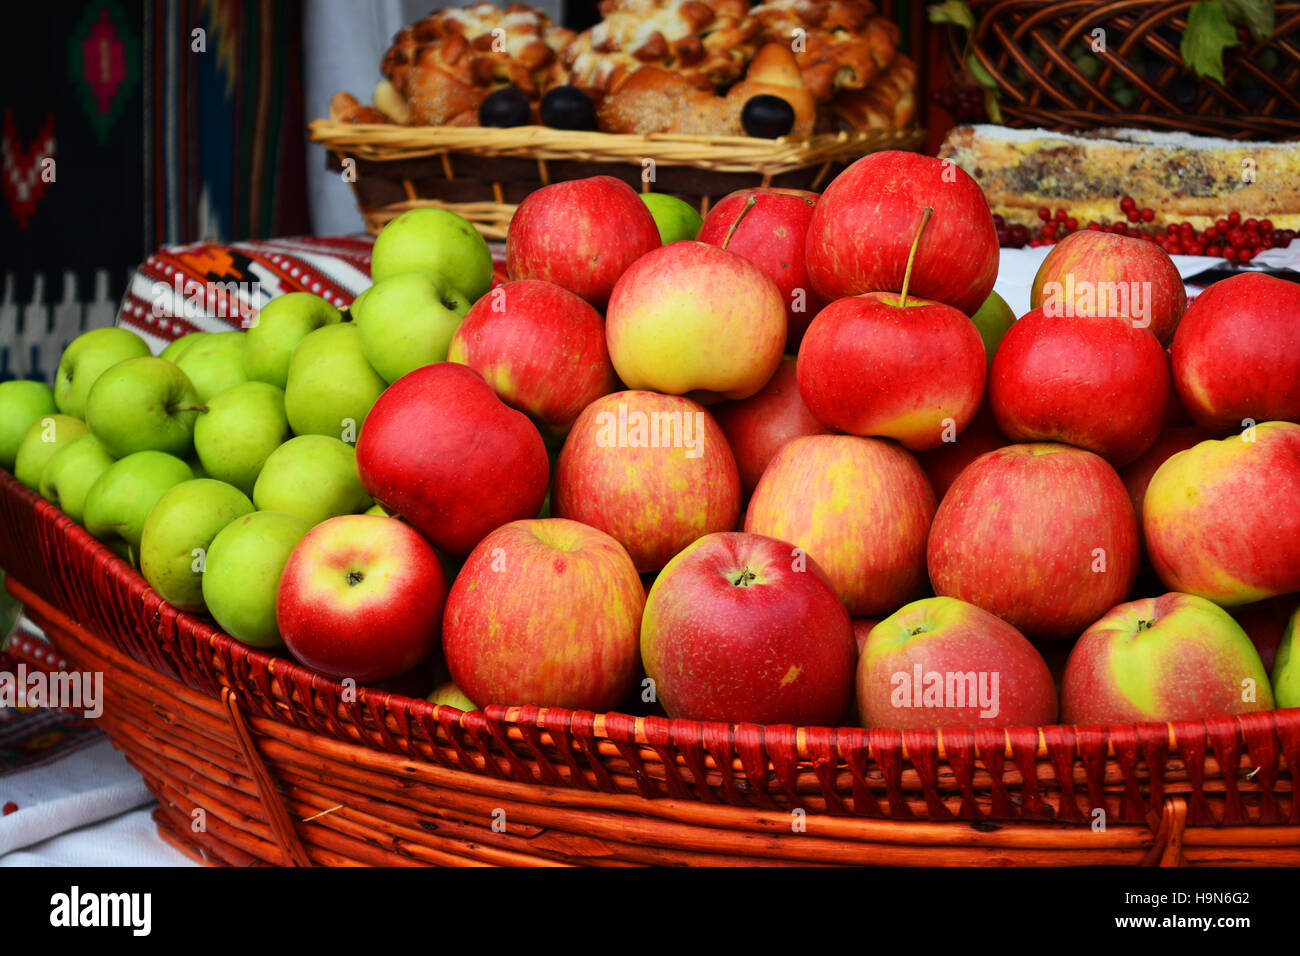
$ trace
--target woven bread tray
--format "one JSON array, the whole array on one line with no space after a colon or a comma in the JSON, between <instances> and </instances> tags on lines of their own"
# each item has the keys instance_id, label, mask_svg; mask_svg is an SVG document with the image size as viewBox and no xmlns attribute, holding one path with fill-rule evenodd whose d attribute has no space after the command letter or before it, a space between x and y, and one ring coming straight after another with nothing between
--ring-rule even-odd
<instances>
[{"instance_id":1,"label":"woven bread tray","mask_svg":"<svg viewBox=\"0 0 1300 956\"><path fill-rule=\"evenodd\" d=\"M470 713L389 693L347 688L289 661L247 647L163 602L137 573L50 504L0 471L0 563L10 574L5 582L75 670L104 673L105 707L100 723L160 800L155 815L162 837L196 859L218 864L656 864L1143 865L1300 863L1300 803L1294 799L1292 769L1300 760L1300 709L1170 724L930 732L739 725L496 705Z\"/></svg>"},{"instance_id":2,"label":"woven bread tray","mask_svg":"<svg viewBox=\"0 0 1300 956\"><path fill-rule=\"evenodd\" d=\"M1300 136L1300 3L1278 2L1275 6L1275 28L1272 36L1224 51L1224 83L1198 78L1185 66L1178 49L1194 0L968 0L976 19L970 52L998 84L1003 121L1009 125L1065 130L1109 126L1133 126L1237 139L1288 139ZM965 31L949 29L949 65L954 70L964 54ZM1073 58L1080 54L1097 57L1099 69L1090 77ZM1093 50L1093 35L1105 35L1106 50Z\"/></svg>"},{"instance_id":3,"label":"woven bread tray","mask_svg":"<svg viewBox=\"0 0 1300 956\"><path fill-rule=\"evenodd\" d=\"M560 130L537 126L502 129L478 127L414 127L380 124L351 124L318 119L309 124L310 139L328 149L334 166L350 181L368 230L373 234L402 212L421 207L450 209L468 219L489 239L503 239L515 207L531 192L553 182L602 175L613 175L639 190L662 192L678 196L706 213L712 202L737 189L771 186L818 190L857 157L882 149L917 149L925 142L922 130L880 130L823 134L806 140L764 139L741 136L632 135Z\"/></svg>"}]
</instances>

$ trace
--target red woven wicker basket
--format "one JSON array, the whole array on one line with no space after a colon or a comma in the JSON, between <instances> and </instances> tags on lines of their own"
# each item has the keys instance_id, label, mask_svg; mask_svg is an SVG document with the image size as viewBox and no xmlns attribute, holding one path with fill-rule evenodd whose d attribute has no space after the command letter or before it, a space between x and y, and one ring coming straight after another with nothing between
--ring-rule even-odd
<instances>
[{"instance_id":1,"label":"red woven wicker basket","mask_svg":"<svg viewBox=\"0 0 1300 956\"><path fill-rule=\"evenodd\" d=\"M281 658L253 650L163 602L140 576L57 509L0 472L0 564L10 573L8 584L75 669L105 673L104 727L160 800L155 816L164 837L199 860L229 864L900 864L1300 864L1300 803L1294 799L1292 770L1300 760L1300 709L1172 724L930 732L725 724L496 705L468 713L389 693L349 688Z\"/></svg>"}]
</instances>

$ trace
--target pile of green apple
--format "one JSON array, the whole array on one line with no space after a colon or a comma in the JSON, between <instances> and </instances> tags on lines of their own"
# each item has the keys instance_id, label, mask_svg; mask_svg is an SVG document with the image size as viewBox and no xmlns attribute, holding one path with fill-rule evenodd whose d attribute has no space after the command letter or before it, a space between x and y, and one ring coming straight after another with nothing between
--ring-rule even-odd
<instances>
[{"instance_id":1,"label":"pile of green apple","mask_svg":"<svg viewBox=\"0 0 1300 956\"><path fill-rule=\"evenodd\" d=\"M370 409L389 384L418 366L445 360L451 337L471 302L483 296L492 281L492 259L485 241L469 223L454 214L433 211L396 220L375 244L371 285L345 314L318 296L299 291L274 298L246 331L193 332L170 343L157 358L142 338L124 327L88 330L70 343L59 362L55 385L23 380L0 383L0 464L135 567L164 599L183 611L208 612L226 632L254 646L280 645L275 606L278 580L290 552L309 530L330 518L369 511L383 515L359 482L353 446Z\"/></svg>"}]
</instances>

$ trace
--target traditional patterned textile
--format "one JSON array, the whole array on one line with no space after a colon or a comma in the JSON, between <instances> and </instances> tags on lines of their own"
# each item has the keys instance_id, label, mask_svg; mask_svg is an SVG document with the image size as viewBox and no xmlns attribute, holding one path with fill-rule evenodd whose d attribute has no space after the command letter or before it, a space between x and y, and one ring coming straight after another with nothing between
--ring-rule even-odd
<instances>
[{"instance_id":1,"label":"traditional patterned textile","mask_svg":"<svg viewBox=\"0 0 1300 956\"><path fill-rule=\"evenodd\" d=\"M6 34L17 39L0 59L0 161L0 381L17 377L51 380L63 347L80 332L111 323L134 268L155 248L210 239L230 240L308 231L304 181L305 146L301 70L301 0L71 0L60 4L12 4Z\"/></svg>"}]
</instances>

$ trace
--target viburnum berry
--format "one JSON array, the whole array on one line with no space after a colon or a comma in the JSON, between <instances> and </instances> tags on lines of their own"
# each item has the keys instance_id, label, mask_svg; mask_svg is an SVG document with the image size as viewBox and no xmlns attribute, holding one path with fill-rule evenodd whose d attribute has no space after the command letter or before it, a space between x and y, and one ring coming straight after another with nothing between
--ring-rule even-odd
<instances>
[{"instance_id":1,"label":"viburnum berry","mask_svg":"<svg viewBox=\"0 0 1300 956\"><path fill-rule=\"evenodd\" d=\"M1238 225L1241 221L1241 213L1235 210L1228 213L1228 222L1233 225Z\"/></svg>"},{"instance_id":2,"label":"viburnum berry","mask_svg":"<svg viewBox=\"0 0 1300 956\"><path fill-rule=\"evenodd\" d=\"M1042 220L1046 221L1051 219L1052 215L1050 209L1047 207L1040 207L1037 212L1038 217Z\"/></svg>"},{"instance_id":3,"label":"viburnum berry","mask_svg":"<svg viewBox=\"0 0 1300 956\"><path fill-rule=\"evenodd\" d=\"M1130 196L1125 195L1120 202L1120 207L1124 212L1128 212L1136 207L1136 201Z\"/></svg>"}]
</instances>

